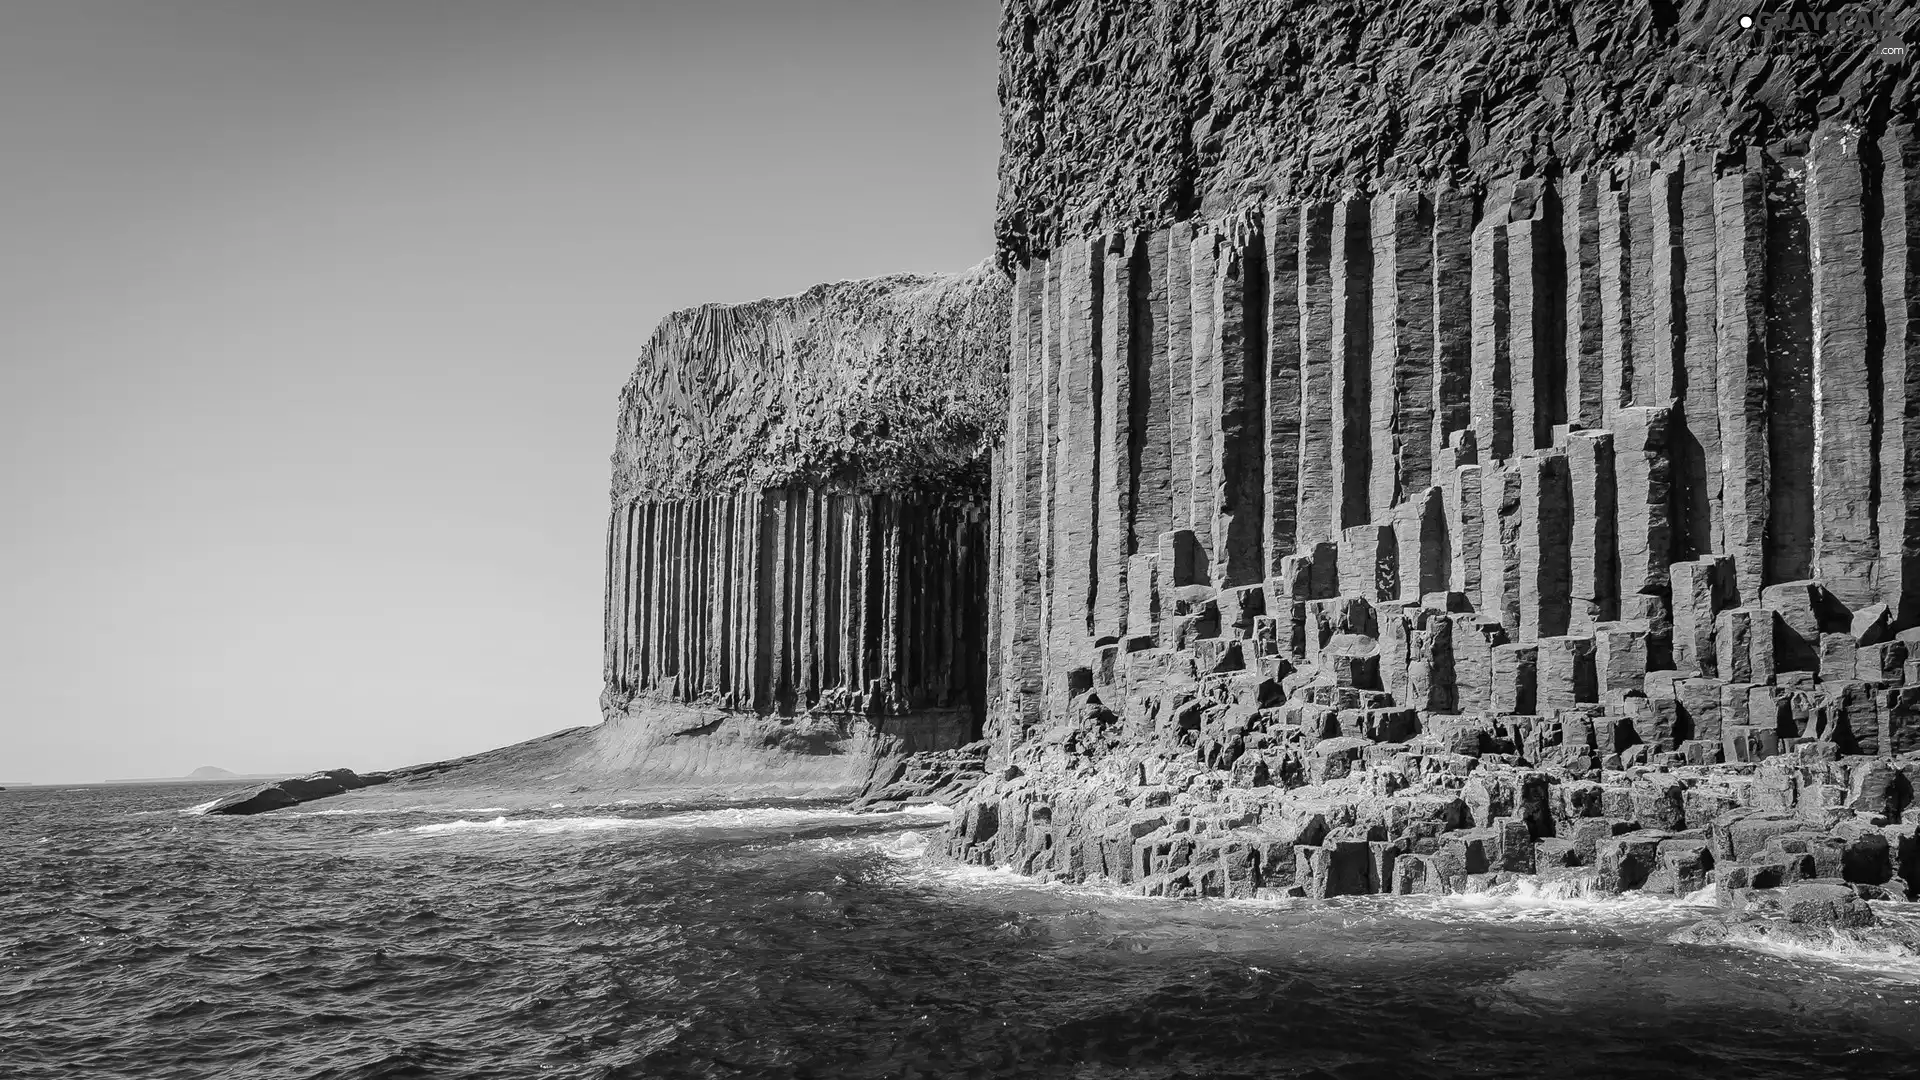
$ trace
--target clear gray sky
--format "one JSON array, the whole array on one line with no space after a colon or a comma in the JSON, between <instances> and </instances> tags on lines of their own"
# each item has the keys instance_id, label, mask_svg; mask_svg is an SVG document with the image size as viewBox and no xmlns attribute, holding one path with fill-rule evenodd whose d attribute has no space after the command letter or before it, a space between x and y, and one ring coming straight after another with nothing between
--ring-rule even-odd
<instances>
[{"instance_id":1,"label":"clear gray sky","mask_svg":"<svg viewBox=\"0 0 1920 1080\"><path fill-rule=\"evenodd\" d=\"M598 719L603 530L617 392L655 321L673 308L795 292L821 280L963 268L989 255L998 134L993 0L7 0L0 4L0 722L0 784L183 774L204 763L244 772L383 767L462 754Z\"/></svg>"}]
</instances>

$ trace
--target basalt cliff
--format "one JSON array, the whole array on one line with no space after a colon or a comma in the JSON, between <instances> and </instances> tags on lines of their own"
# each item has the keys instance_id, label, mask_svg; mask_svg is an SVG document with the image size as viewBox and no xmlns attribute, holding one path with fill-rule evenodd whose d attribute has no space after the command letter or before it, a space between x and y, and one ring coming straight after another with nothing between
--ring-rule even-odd
<instances>
[{"instance_id":1,"label":"basalt cliff","mask_svg":"<svg viewBox=\"0 0 1920 1080\"><path fill-rule=\"evenodd\" d=\"M1906 896L1920 874L1920 144L1914 137L1913 8L1824 7L1814 17L1723 3L1117 3L1008 1L1002 35L1001 262L1012 279L1007 426L993 458L986 777L962 802L945 846L950 858L1185 897L1465 892L1532 874L1594 891L1716 895L1780 926L1872 921L1862 897Z\"/></svg>"},{"instance_id":2,"label":"basalt cliff","mask_svg":"<svg viewBox=\"0 0 1920 1080\"><path fill-rule=\"evenodd\" d=\"M798 296L733 306L709 305L670 316L657 328L621 396L608 537L603 726L640 741L634 764L657 784L727 784L736 792L776 785L793 793L851 792L881 756L950 750L979 739L985 717L990 448L1004 420L1009 283L1001 271L985 266L945 277L902 276L818 286Z\"/></svg>"}]
</instances>

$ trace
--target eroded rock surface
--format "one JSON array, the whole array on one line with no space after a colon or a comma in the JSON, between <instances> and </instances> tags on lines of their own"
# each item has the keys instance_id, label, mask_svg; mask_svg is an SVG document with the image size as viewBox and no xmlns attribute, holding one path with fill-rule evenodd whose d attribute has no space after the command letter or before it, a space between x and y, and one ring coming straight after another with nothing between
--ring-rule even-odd
<instances>
[{"instance_id":1,"label":"eroded rock surface","mask_svg":"<svg viewBox=\"0 0 1920 1080\"><path fill-rule=\"evenodd\" d=\"M957 489L961 494L984 494L989 447L1004 420L1007 284L1003 274L985 264L963 273L939 276L901 275L820 285L794 296L733 305L711 304L670 315L656 328L621 395L612 489L614 503L680 500L702 495L793 488L880 492Z\"/></svg>"},{"instance_id":2,"label":"eroded rock surface","mask_svg":"<svg viewBox=\"0 0 1920 1080\"><path fill-rule=\"evenodd\" d=\"M998 236L1016 262L1076 235L1222 217L1265 200L1303 201L1442 182L1468 190L1493 179L1583 170L1625 154L1655 159L1682 148L1736 160L1750 147L1802 135L1823 121L1874 129L1892 113L1913 119L1914 65L1879 61L1882 44L1911 34L1920 14L1904 5L1846 5L1831 22L1768 20L1778 6L1729 2L1569 3L1408 0L1304 4L1259 0L1153 3L1008 1L1001 33L1002 160Z\"/></svg>"},{"instance_id":3,"label":"eroded rock surface","mask_svg":"<svg viewBox=\"0 0 1920 1080\"><path fill-rule=\"evenodd\" d=\"M982 741L954 749L888 754L876 758L859 794L850 805L856 809L884 810L909 805L935 802L950 805L960 802L984 780L989 746Z\"/></svg>"},{"instance_id":4,"label":"eroded rock surface","mask_svg":"<svg viewBox=\"0 0 1920 1080\"><path fill-rule=\"evenodd\" d=\"M1009 414L996 465L987 777L962 807L947 845L953 858L1166 895L1437 893L1484 890L1521 875L1572 881L1585 890L1742 898L1788 888L1777 922L1852 932L1872 908L1817 899L1828 884L1903 898L1916 886L1914 781L1920 773L1920 425L1920 158L1910 66L1878 52L1920 16L1812 33L1738 26L1747 9L1718 3L1513 5L1030 4L1013 0L1003 34L1002 256L1014 277Z\"/></svg>"},{"instance_id":5,"label":"eroded rock surface","mask_svg":"<svg viewBox=\"0 0 1920 1080\"><path fill-rule=\"evenodd\" d=\"M341 768L256 786L224 796L207 806L203 813L218 815L250 815L279 809L388 782L390 778L386 773L359 774L350 769Z\"/></svg>"}]
</instances>

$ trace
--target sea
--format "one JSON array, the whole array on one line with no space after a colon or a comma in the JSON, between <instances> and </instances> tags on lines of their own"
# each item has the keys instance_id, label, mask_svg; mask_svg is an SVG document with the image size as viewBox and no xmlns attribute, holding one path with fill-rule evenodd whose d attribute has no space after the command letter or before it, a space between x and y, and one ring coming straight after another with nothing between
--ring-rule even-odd
<instances>
[{"instance_id":1,"label":"sea","mask_svg":"<svg viewBox=\"0 0 1920 1080\"><path fill-rule=\"evenodd\" d=\"M324 804L244 819L195 813L225 785L26 788L0 792L0 1079L208 1078L1075 1077L1920 1077L1920 965L1886 954L1675 944L1669 936L1708 912L1684 900L1593 899L1527 887L1474 897L1195 902L1134 897L935 861L944 809L854 815L827 803L553 805L342 812Z\"/></svg>"}]
</instances>

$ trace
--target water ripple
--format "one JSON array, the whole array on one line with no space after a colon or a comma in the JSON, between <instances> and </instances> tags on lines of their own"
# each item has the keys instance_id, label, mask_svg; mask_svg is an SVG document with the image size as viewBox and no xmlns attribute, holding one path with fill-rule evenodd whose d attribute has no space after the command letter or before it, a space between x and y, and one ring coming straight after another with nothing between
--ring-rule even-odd
<instances>
[{"instance_id":1,"label":"water ripple","mask_svg":"<svg viewBox=\"0 0 1920 1080\"><path fill-rule=\"evenodd\" d=\"M742 806L578 806L498 813L482 793L466 809L282 814L239 820L177 814L220 790L119 788L0 792L0 1075L14 1078L749 1077L1710 1076L1915 1075L1920 992L1874 960L1669 944L1668 934L1701 912L1683 902L1598 900L1537 888L1475 898L1181 903L1029 881L998 871L940 865L924 858L944 811L867 816L785 800Z\"/></svg>"}]
</instances>

